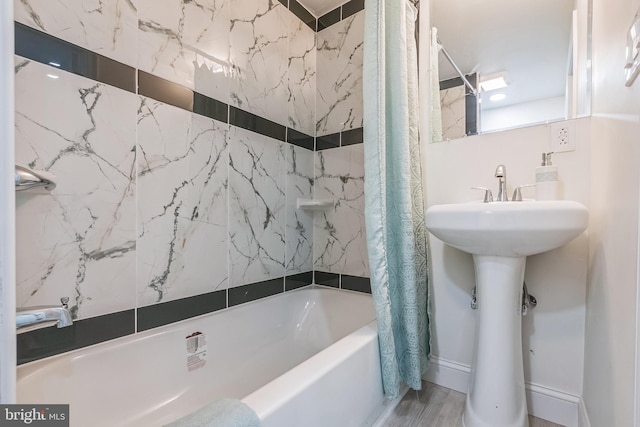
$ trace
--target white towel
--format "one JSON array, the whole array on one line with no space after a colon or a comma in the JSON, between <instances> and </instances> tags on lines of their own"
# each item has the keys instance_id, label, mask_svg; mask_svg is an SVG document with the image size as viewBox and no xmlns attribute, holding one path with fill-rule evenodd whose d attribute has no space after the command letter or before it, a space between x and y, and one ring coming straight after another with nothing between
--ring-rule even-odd
<instances>
[{"instance_id":1,"label":"white towel","mask_svg":"<svg viewBox=\"0 0 640 427\"><path fill-rule=\"evenodd\" d=\"M223 399L207 405L196 411L165 426L166 427L260 427L260 421L255 412L248 406L239 400L233 399Z\"/></svg>"}]
</instances>

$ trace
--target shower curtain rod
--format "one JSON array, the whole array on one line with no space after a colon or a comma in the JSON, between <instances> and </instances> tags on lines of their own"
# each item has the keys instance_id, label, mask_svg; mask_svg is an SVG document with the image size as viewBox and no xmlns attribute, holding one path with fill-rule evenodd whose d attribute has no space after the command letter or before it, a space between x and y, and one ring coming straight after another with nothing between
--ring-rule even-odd
<instances>
[{"instance_id":1,"label":"shower curtain rod","mask_svg":"<svg viewBox=\"0 0 640 427\"><path fill-rule=\"evenodd\" d=\"M454 69L461 78L465 85L467 86L474 96L477 96L477 91L471 84L462 72L446 49L438 37L437 39L437 43L440 47L442 52L445 56Z\"/></svg>"}]
</instances>

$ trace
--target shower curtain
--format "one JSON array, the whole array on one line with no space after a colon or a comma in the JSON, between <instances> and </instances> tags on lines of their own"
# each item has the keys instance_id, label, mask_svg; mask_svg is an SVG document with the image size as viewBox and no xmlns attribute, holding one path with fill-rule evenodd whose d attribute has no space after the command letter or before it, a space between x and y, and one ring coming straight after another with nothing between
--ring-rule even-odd
<instances>
[{"instance_id":1,"label":"shower curtain","mask_svg":"<svg viewBox=\"0 0 640 427\"><path fill-rule=\"evenodd\" d=\"M418 129L418 96L417 57L415 35L416 7L408 0L366 0L363 78L364 110L365 192L365 209L367 240L371 273L371 286L376 308L384 388L387 398L397 397L402 381L415 390L421 389L421 377L426 368L430 349L428 299L427 231L425 227L422 182L422 170Z\"/></svg>"}]
</instances>

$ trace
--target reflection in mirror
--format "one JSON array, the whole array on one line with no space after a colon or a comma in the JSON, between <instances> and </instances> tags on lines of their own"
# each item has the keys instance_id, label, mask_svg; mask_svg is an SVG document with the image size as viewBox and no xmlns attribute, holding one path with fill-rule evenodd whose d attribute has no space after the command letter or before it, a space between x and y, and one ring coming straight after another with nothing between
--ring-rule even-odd
<instances>
[{"instance_id":1,"label":"reflection in mirror","mask_svg":"<svg viewBox=\"0 0 640 427\"><path fill-rule=\"evenodd\" d=\"M452 139L475 134L583 116L590 114L589 80L590 76L589 30L590 26L590 0L432 0L431 68L433 92L432 141Z\"/></svg>"}]
</instances>

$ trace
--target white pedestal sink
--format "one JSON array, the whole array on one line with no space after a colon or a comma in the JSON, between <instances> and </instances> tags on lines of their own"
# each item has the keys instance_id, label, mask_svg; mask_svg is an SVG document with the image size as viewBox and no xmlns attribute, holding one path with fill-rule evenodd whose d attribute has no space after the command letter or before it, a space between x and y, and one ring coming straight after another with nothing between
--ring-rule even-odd
<instances>
[{"instance_id":1,"label":"white pedestal sink","mask_svg":"<svg viewBox=\"0 0 640 427\"><path fill-rule=\"evenodd\" d=\"M527 410L525 396L521 336L521 317L522 293L526 256L548 251L564 245L582 233L587 227L587 209L582 204L571 201L523 201L435 205L428 209L426 215L426 225L430 232L447 244L473 255L476 274L477 316L477 335L469 387L463 419L464 427L528 427Z\"/></svg>"}]
</instances>

